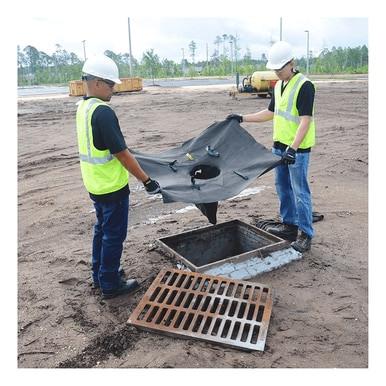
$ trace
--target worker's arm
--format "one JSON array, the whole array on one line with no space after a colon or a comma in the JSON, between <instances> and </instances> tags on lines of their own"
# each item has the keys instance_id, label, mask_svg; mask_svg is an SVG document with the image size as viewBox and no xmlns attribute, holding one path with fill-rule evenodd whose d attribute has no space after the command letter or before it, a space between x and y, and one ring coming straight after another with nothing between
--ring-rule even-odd
<instances>
[{"instance_id":1,"label":"worker's arm","mask_svg":"<svg viewBox=\"0 0 386 386\"><path fill-rule=\"evenodd\" d=\"M300 116L300 123L297 130L294 140L290 146L292 149L297 150L307 133L308 132L312 117L310 116Z\"/></svg>"},{"instance_id":2,"label":"worker's arm","mask_svg":"<svg viewBox=\"0 0 386 386\"><path fill-rule=\"evenodd\" d=\"M253 114L249 114L243 115L242 114L243 122L265 122L273 119L274 113L271 111L267 109L265 109L263 110Z\"/></svg>"},{"instance_id":3,"label":"worker's arm","mask_svg":"<svg viewBox=\"0 0 386 386\"><path fill-rule=\"evenodd\" d=\"M143 170L134 156L130 153L128 149L126 149L122 151L115 154L114 155L129 172L133 175L139 180L144 183L149 179L149 177Z\"/></svg>"}]
</instances>

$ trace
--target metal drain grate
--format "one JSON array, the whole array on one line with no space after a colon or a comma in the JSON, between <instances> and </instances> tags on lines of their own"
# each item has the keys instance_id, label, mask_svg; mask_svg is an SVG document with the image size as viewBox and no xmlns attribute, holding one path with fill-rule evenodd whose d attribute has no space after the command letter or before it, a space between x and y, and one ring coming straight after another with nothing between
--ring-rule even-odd
<instances>
[{"instance_id":1,"label":"metal drain grate","mask_svg":"<svg viewBox=\"0 0 386 386\"><path fill-rule=\"evenodd\" d=\"M194 338L214 342L241 349L263 351L265 343L272 307L272 296L271 289L265 285L193 272L182 271L177 269L164 269L159 273L130 317L128 323L140 328L167 334Z\"/></svg>"}]
</instances>

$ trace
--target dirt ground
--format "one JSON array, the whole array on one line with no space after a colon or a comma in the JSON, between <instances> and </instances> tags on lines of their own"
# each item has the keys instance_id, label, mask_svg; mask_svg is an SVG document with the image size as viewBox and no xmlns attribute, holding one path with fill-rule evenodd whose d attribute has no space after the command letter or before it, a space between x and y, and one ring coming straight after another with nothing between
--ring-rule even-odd
<instances>
[{"instance_id":1,"label":"dirt ground","mask_svg":"<svg viewBox=\"0 0 386 386\"><path fill-rule=\"evenodd\" d=\"M207 219L196 210L176 214L177 209L187 207L184 203L163 204L161 200L149 197L135 178L131 178L129 229L123 252L122 265L129 277L145 280L143 288L132 296L123 296L103 302L98 292L91 287L90 260L92 229L95 218L92 204L82 184L77 153L75 123L76 97L19 99L18 106L18 366L22 368L88 367L157 368L358 368L368 367L368 98L367 81L339 82L317 82L316 115L318 142L312 153L310 178L315 210L325 215L325 220L314 224L316 233L311 250L301 259L277 270L261 275L251 280L271 286L274 292L274 304L264 352L248 353L195 340L174 338L138 330L126 324L131 311L135 308L153 279L163 267L174 267L176 263L154 247L154 241L161 237L208 225ZM140 151L153 153L173 147L198 134L215 121L222 120L229 112L249 113L265 108L269 101L250 97L232 99L223 87L166 89L151 86L142 92L114 96L111 104L116 112L129 147ZM252 183L250 187L262 187L259 193L231 201L220 202L217 222L239 219L252 224L258 216L271 218L277 215L278 204L273 181L273 171ZM261 143L270 148L272 132L271 124L242 124Z\"/></svg>"}]
</instances>

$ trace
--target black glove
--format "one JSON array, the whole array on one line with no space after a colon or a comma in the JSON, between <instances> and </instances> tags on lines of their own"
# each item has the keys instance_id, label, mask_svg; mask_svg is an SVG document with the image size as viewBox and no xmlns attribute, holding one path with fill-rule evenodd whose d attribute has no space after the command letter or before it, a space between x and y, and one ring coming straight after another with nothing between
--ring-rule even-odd
<instances>
[{"instance_id":1,"label":"black glove","mask_svg":"<svg viewBox=\"0 0 386 386\"><path fill-rule=\"evenodd\" d=\"M156 194L161 192L161 189L159 183L155 180L153 180L150 178L144 182L144 186L148 194Z\"/></svg>"},{"instance_id":2,"label":"black glove","mask_svg":"<svg viewBox=\"0 0 386 386\"><path fill-rule=\"evenodd\" d=\"M226 120L229 120L234 119L238 121L239 123L243 122L243 118L242 115L236 114L229 114L226 118Z\"/></svg>"},{"instance_id":3,"label":"black glove","mask_svg":"<svg viewBox=\"0 0 386 386\"><path fill-rule=\"evenodd\" d=\"M282 156L282 162L286 165L290 165L295 163L296 159L296 150L288 146Z\"/></svg>"}]
</instances>

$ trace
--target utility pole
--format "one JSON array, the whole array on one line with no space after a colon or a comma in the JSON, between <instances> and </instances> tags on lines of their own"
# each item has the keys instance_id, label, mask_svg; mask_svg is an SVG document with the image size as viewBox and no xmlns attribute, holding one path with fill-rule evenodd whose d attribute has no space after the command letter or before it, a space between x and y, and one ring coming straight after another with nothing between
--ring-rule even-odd
<instances>
[{"instance_id":1,"label":"utility pole","mask_svg":"<svg viewBox=\"0 0 386 386\"><path fill-rule=\"evenodd\" d=\"M280 17L280 41L282 41L282 17Z\"/></svg>"},{"instance_id":2,"label":"utility pole","mask_svg":"<svg viewBox=\"0 0 386 386\"><path fill-rule=\"evenodd\" d=\"M130 21L130 17L128 17L128 28L129 46L129 63L130 77L132 77L132 56L131 39Z\"/></svg>"},{"instance_id":3,"label":"utility pole","mask_svg":"<svg viewBox=\"0 0 386 386\"><path fill-rule=\"evenodd\" d=\"M86 40L82 40L83 46L84 56L84 60L85 62L87 58L86 55L86 48L85 44Z\"/></svg>"},{"instance_id":4,"label":"utility pole","mask_svg":"<svg viewBox=\"0 0 386 386\"><path fill-rule=\"evenodd\" d=\"M309 30L305 30L304 32L306 32L307 36L307 48L306 65L306 74L309 75Z\"/></svg>"}]
</instances>

